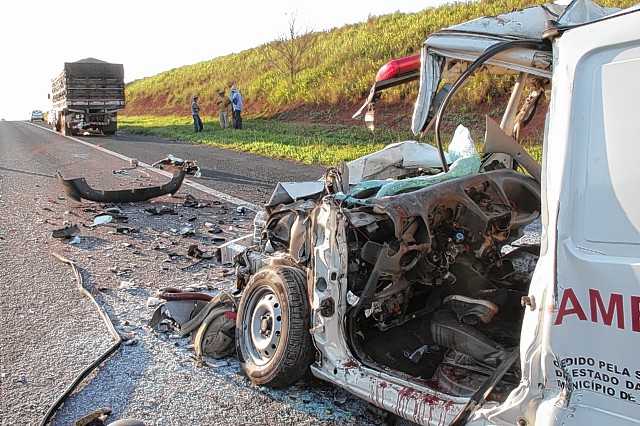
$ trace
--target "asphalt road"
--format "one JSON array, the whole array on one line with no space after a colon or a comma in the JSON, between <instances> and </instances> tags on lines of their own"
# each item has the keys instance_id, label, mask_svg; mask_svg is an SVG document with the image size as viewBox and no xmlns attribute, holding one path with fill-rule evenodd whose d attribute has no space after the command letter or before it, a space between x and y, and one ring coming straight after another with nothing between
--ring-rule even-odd
<instances>
[{"instance_id":1,"label":"asphalt road","mask_svg":"<svg viewBox=\"0 0 640 426\"><path fill-rule=\"evenodd\" d=\"M277 182L296 182L318 180L326 169L320 166L311 166L299 163L251 154L147 136L119 132L113 136L88 136L76 138L87 143L151 164L166 157L170 154L185 160L195 160L200 168L202 176L195 181L212 189L258 205L263 204L269 199ZM44 122L35 124L48 128ZM231 132L240 130L226 129Z\"/></svg>"},{"instance_id":2,"label":"asphalt road","mask_svg":"<svg viewBox=\"0 0 640 426\"><path fill-rule=\"evenodd\" d=\"M149 304L158 288L167 286L183 288L228 289L231 285L228 266L188 258L187 248L195 244L207 251L218 243L252 231L251 216L238 212L237 203L260 204L268 199L277 181L317 180L324 169L284 161L153 138L119 134L111 138L95 137L73 140L47 130L46 124L0 121L0 320L0 426L39 424L47 410L80 372L113 344L94 306L79 293L71 268L55 259L51 253L57 253L77 263L90 291L107 311L119 332L127 337L127 343L66 401L51 424L70 425L76 419L105 405L114 410L110 421L127 417L141 418L148 425L279 424L321 425L370 424L363 416L365 404L351 396L345 404L334 405L335 388L312 379L280 392L250 385L234 357L203 368L195 368L189 339L151 332L146 325L154 310ZM111 189L133 184L143 186L165 182L167 178L147 168L128 169L130 156L150 164L169 154L198 161L204 177L189 179L194 184L184 185L175 197L166 196L143 203L124 203L120 206L128 222L95 226L93 218L106 212L103 204L69 200L54 175L58 170L65 177L84 176L94 188ZM78 245L52 238L52 231L74 222L80 230ZM146 209L161 204L175 209L175 214L158 216L149 214ZM206 206L196 209L181 205L185 195L193 195ZM213 235L205 229L212 223L221 229ZM177 232L184 227L192 228L193 234ZM229 195L228 201L214 194ZM130 228L132 232L121 232L122 227Z\"/></svg>"}]
</instances>

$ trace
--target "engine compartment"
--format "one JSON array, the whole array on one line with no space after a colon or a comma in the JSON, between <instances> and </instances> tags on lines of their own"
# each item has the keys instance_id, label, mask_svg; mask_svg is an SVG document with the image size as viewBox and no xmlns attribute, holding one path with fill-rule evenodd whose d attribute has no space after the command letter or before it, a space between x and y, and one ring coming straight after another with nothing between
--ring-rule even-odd
<instances>
[{"instance_id":1,"label":"engine compartment","mask_svg":"<svg viewBox=\"0 0 640 426\"><path fill-rule=\"evenodd\" d=\"M346 279L349 304L344 321L348 341L344 342L361 363L376 369L392 372L455 396L470 396L514 347L518 346L523 312L520 299L526 295L539 250L536 246L513 247L509 245L522 236L524 228L539 217L540 195L539 184L529 176L510 169L501 169L461 177L404 193L365 200L307 199L270 208L263 228L261 251L307 269L311 268L312 247L319 234L338 232L334 229L317 229L321 226L314 221L314 210L324 203L345 219L347 263L343 272ZM502 399L518 380L519 373L514 370L508 373L492 394L494 399Z\"/></svg>"},{"instance_id":2,"label":"engine compartment","mask_svg":"<svg viewBox=\"0 0 640 426\"><path fill-rule=\"evenodd\" d=\"M345 211L345 215L373 215L371 223L349 229L349 288L360 300L347 317L351 348L366 365L399 371L413 379L430 380L438 389L457 396L469 396L504 358L511 348L518 346L523 310L520 300L526 294L539 249L532 247L520 247L505 255L502 250L522 235L524 227L539 217L540 194L537 183L531 178L510 170L498 170L456 179L406 194L369 200L373 207ZM516 372L502 380L518 382ZM498 390L493 397L506 396Z\"/></svg>"}]
</instances>

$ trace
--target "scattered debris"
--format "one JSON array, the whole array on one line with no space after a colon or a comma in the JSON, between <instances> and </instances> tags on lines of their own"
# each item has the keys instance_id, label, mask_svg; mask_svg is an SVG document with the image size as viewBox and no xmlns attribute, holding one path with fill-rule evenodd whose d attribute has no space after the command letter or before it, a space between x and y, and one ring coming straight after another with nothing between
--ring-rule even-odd
<instances>
[{"instance_id":1,"label":"scattered debris","mask_svg":"<svg viewBox=\"0 0 640 426\"><path fill-rule=\"evenodd\" d=\"M171 330L175 321L174 320L169 313L163 300L162 303L155 311L152 317L149 321L147 325L152 329L158 332L167 332Z\"/></svg>"},{"instance_id":2,"label":"scattered debris","mask_svg":"<svg viewBox=\"0 0 640 426\"><path fill-rule=\"evenodd\" d=\"M118 233L127 234L134 233L138 233L139 231L138 229L134 227L124 226L117 226L116 228L116 232Z\"/></svg>"},{"instance_id":3,"label":"scattered debris","mask_svg":"<svg viewBox=\"0 0 640 426\"><path fill-rule=\"evenodd\" d=\"M177 213L173 208L168 206L163 205L160 207L155 206L146 208L145 210L153 215L162 215L167 214L176 215Z\"/></svg>"},{"instance_id":4,"label":"scattered debris","mask_svg":"<svg viewBox=\"0 0 640 426\"><path fill-rule=\"evenodd\" d=\"M128 216L123 212L121 208L117 206L112 206L114 207L108 207L105 211L105 213L107 213L111 215L114 219L126 222L129 220L129 216Z\"/></svg>"},{"instance_id":5,"label":"scattered debris","mask_svg":"<svg viewBox=\"0 0 640 426\"><path fill-rule=\"evenodd\" d=\"M103 225L109 223L113 220L113 216L109 215L101 215L94 218L94 221L92 226L96 226Z\"/></svg>"},{"instance_id":6,"label":"scattered debris","mask_svg":"<svg viewBox=\"0 0 640 426\"><path fill-rule=\"evenodd\" d=\"M132 289L137 288L136 284L132 281L122 281L120 284L119 288L122 290L128 290Z\"/></svg>"},{"instance_id":7,"label":"scattered debris","mask_svg":"<svg viewBox=\"0 0 640 426\"><path fill-rule=\"evenodd\" d=\"M134 346L138 344L139 342L138 338L135 335L135 333L127 333L122 335L122 340L124 345L129 346Z\"/></svg>"},{"instance_id":8,"label":"scattered debris","mask_svg":"<svg viewBox=\"0 0 640 426\"><path fill-rule=\"evenodd\" d=\"M423 345L414 351L404 350L403 353L404 356L414 363L419 363L425 353L429 352L429 348L427 345Z\"/></svg>"},{"instance_id":9,"label":"scattered debris","mask_svg":"<svg viewBox=\"0 0 640 426\"><path fill-rule=\"evenodd\" d=\"M186 170L186 173L194 176L195 177L200 177L201 175L200 169L197 165L197 162L194 160L188 160L186 161L182 159L169 154L167 157L152 164L152 167L156 167L163 170L163 166L169 165L174 166L181 167Z\"/></svg>"},{"instance_id":10,"label":"scattered debris","mask_svg":"<svg viewBox=\"0 0 640 426\"><path fill-rule=\"evenodd\" d=\"M220 227L215 224L208 222L207 221L204 225L207 232L210 233L222 233L223 231Z\"/></svg>"},{"instance_id":11,"label":"scattered debris","mask_svg":"<svg viewBox=\"0 0 640 426\"><path fill-rule=\"evenodd\" d=\"M194 235L195 233L195 232L191 226L189 225L182 227L179 232L181 236L185 236Z\"/></svg>"},{"instance_id":12,"label":"scattered debris","mask_svg":"<svg viewBox=\"0 0 640 426\"><path fill-rule=\"evenodd\" d=\"M106 425L105 421L107 420L108 416L112 414L112 409L107 407L103 407L92 412L78 419L74 422L74 426L102 426ZM136 419L122 419L108 424L110 425L117 426L145 426L145 423Z\"/></svg>"},{"instance_id":13,"label":"scattered debris","mask_svg":"<svg viewBox=\"0 0 640 426\"><path fill-rule=\"evenodd\" d=\"M150 296L147 300L147 307L152 307L160 305L162 303L163 303L162 299L156 297Z\"/></svg>"},{"instance_id":14,"label":"scattered debris","mask_svg":"<svg viewBox=\"0 0 640 426\"><path fill-rule=\"evenodd\" d=\"M109 271L117 275L118 276L129 275L133 273L133 270L128 268L122 268L117 266L113 266L109 268Z\"/></svg>"},{"instance_id":15,"label":"scattered debris","mask_svg":"<svg viewBox=\"0 0 640 426\"><path fill-rule=\"evenodd\" d=\"M111 408L106 407L102 407L78 419L74 422L74 426L91 426L102 425L107 418L112 412Z\"/></svg>"},{"instance_id":16,"label":"scattered debris","mask_svg":"<svg viewBox=\"0 0 640 426\"><path fill-rule=\"evenodd\" d=\"M193 196L189 194L188 193L185 197L185 201L181 204L185 207L198 207L199 205L199 203L197 199Z\"/></svg>"},{"instance_id":17,"label":"scattered debris","mask_svg":"<svg viewBox=\"0 0 640 426\"><path fill-rule=\"evenodd\" d=\"M191 257L199 259L210 259L214 258L214 255L210 254L207 253L203 251L196 245L190 245L188 249L188 256Z\"/></svg>"},{"instance_id":18,"label":"scattered debris","mask_svg":"<svg viewBox=\"0 0 640 426\"><path fill-rule=\"evenodd\" d=\"M235 297L226 291L222 291L213 296L203 293L187 292L174 288L164 288L159 294L160 298L167 300L167 304L171 304L178 309L174 313L173 319L180 325L180 337L192 336L194 344L194 350L198 360L204 355L219 359L230 356L235 350L234 340L236 315L238 301ZM151 320L157 323L158 317L166 314L157 314L158 309ZM209 300L205 305L201 302L205 300ZM172 312L172 307L168 306L169 311Z\"/></svg>"},{"instance_id":19,"label":"scattered debris","mask_svg":"<svg viewBox=\"0 0 640 426\"><path fill-rule=\"evenodd\" d=\"M80 230L75 223L72 225L68 225L64 228L52 231L52 238L63 239L67 238L70 239L77 236L80 232Z\"/></svg>"}]
</instances>

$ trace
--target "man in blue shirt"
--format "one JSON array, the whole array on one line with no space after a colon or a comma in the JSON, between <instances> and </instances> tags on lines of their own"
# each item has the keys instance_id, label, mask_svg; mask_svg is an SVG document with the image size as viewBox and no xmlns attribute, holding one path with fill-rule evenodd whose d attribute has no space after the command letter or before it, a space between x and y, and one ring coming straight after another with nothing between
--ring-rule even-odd
<instances>
[{"instance_id":1,"label":"man in blue shirt","mask_svg":"<svg viewBox=\"0 0 640 426\"><path fill-rule=\"evenodd\" d=\"M194 96L193 101L191 105L191 112L194 122L194 129L195 133L202 132L203 128L203 123L199 115L198 95Z\"/></svg>"},{"instance_id":2,"label":"man in blue shirt","mask_svg":"<svg viewBox=\"0 0 640 426\"><path fill-rule=\"evenodd\" d=\"M230 98L232 107L233 123L233 127L236 129L242 129L242 120L241 115L243 100L238 88L234 85L231 86Z\"/></svg>"}]
</instances>

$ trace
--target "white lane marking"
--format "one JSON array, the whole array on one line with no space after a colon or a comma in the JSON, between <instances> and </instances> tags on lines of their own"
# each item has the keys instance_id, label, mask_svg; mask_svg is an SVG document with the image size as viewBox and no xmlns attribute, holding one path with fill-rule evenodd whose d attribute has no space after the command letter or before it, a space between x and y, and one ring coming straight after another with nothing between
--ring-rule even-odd
<instances>
[{"instance_id":1,"label":"white lane marking","mask_svg":"<svg viewBox=\"0 0 640 426\"><path fill-rule=\"evenodd\" d=\"M246 208L255 212L261 211L262 207L233 196L223 193L187 179L184 179L183 184L233 204L246 207ZM71 136L65 136L58 132L51 129L28 122L29 124L67 138L76 142L103 152L121 159L130 163L131 158L126 156L99 146L94 145ZM157 173L167 177L172 178L173 174L163 170L153 167L145 162L139 162L138 166Z\"/></svg>"}]
</instances>

